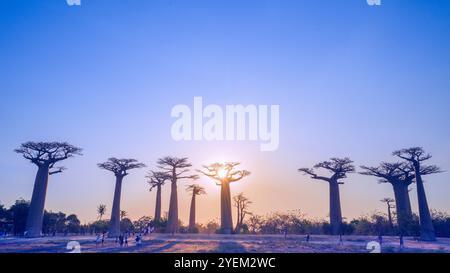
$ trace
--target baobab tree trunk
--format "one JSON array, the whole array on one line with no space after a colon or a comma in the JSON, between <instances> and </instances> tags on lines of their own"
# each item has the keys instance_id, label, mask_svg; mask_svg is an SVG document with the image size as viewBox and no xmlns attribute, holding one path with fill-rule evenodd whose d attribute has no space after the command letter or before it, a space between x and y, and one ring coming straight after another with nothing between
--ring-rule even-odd
<instances>
[{"instance_id":1,"label":"baobab tree trunk","mask_svg":"<svg viewBox=\"0 0 450 273\"><path fill-rule=\"evenodd\" d=\"M342 218L340 201L339 186L338 182L336 181L332 181L328 184L330 184L330 217L331 231L333 235L339 235L341 232Z\"/></svg>"},{"instance_id":2,"label":"baobab tree trunk","mask_svg":"<svg viewBox=\"0 0 450 273\"><path fill-rule=\"evenodd\" d=\"M154 219L156 222L160 222L161 218L161 185L158 185L157 188L156 198L155 213Z\"/></svg>"},{"instance_id":3,"label":"baobab tree trunk","mask_svg":"<svg viewBox=\"0 0 450 273\"><path fill-rule=\"evenodd\" d=\"M43 220L46 194L48 182L49 172L49 166L39 166L36 176L29 210L27 218L26 229L26 237L37 237L41 236Z\"/></svg>"},{"instance_id":4,"label":"baobab tree trunk","mask_svg":"<svg viewBox=\"0 0 450 273\"><path fill-rule=\"evenodd\" d=\"M240 223L241 223L240 219L241 219L239 206L237 206L237 215L236 219L237 218L235 230L235 233L238 234L240 233L240 227L241 229Z\"/></svg>"},{"instance_id":5,"label":"baobab tree trunk","mask_svg":"<svg viewBox=\"0 0 450 273\"><path fill-rule=\"evenodd\" d=\"M426 241L436 241L435 231L432 223L432 219L430 213L428 205L425 191L422 178L420 172L420 166L417 164L414 165L415 170L417 189L418 201L419 213L421 233L420 236L421 240Z\"/></svg>"},{"instance_id":6,"label":"baobab tree trunk","mask_svg":"<svg viewBox=\"0 0 450 273\"><path fill-rule=\"evenodd\" d=\"M232 218L231 196L230 187L229 182L225 181L222 181L221 186L221 233L226 234L231 234L233 229Z\"/></svg>"},{"instance_id":7,"label":"baobab tree trunk","mask_svg":"<svg viewBox=\"0 0 450 273\"><path fill-rule=\"evenodd\" d=\"M393 223L391 211L391 206L389 204L388 202L388 219L391 230L392 232L394 228Z\"/></svg>"},{"instance_id":8,"label":"baobab tree trunk","mask_svg":"<svg viewBox=\"0 0 450 273\"><path fill-rule=\"evenodd\" d=\"M168 220L165 232L168 233L174 233L178 231L178 212L177 191L177 187L176 180L172 180L171 187L171 192L169 209Z\"/></svg>"},{"instance_id":9,"label":"baobab tree trunk","mask_svg":"<svg viewBox=\"0 0 450 273\"><path fill-rule=\"evenodd\" d=\"M412 213L411 206L408 189L408 185L404 184L393 184L393 187L396 205L397 218L398 226L399 224L400 233L405 234L408 229L408 225L410 225L412 221Z\"/></svg>"},{"instance_id":10,"label":"baobab tree trunk","mask_svg":"<svg viewBox=\"0 0 450 273\"><path fill-rule=\"evenodd\" d=\"M110 223L109 222L109 227L108 236L111 237L116 237L120 235L120 209L121 193L122 183L123 177L117 176L116 179L115 190L112 209Z\"/></svg>"},{"instance_id":11,"label":"baobab tree trunk","mask_svg":"<svg viewBox=\"0 0 450 273\"><path fill-rule=\"evenodd\" d=\"M195 232L195 228L196 216L195 212L196 202L196 195L194 192L192 195L190 210L189 225L189 231L191 232Z\"/></svg>"}]
</instances>

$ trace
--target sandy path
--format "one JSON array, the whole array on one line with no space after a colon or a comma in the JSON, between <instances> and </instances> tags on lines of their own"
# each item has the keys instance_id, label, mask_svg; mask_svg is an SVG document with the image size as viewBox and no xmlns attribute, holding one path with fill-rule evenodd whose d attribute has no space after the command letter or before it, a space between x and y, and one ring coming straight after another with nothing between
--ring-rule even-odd
<instances>
[{"instance_id":1,"label":"sandy path","mask_svg":"<svg viewBox=\"0 0 450 273\"><path fill-rule=\"evenodd\" d=\"M114 239L107 239L103 246L95 244L95 236L82 236L54 237L27 239L23 238L7 238L0 239L0 252L47 253L70 252L66 248L68 242L73 241L79 242L82 252L131 252L158 253L162 252L173 253L183 252L188 253L192 252L197 253L219 252L226 253L269 253L273 252L290 253L327 253L338 252L342 253L363 252L370 252L366 248L368 242L377 240L376 236L344 236L342 245L337 236L329 236L323 235L311 236L309 244L305 240L305 236L299 235L289 235L286 240L280 235L229 235L207 234L178 234L174 236L163 234L153 234L144 238L142 246L136 246L132 237L129 241L129 246L121 247L116 244ZM401 250L398 245L398 237L383 237L382 252L450 252L450 238L440 238L435 242L419 242L411 238L405 238L405 248Z\"/></svg>"}]
</instances>

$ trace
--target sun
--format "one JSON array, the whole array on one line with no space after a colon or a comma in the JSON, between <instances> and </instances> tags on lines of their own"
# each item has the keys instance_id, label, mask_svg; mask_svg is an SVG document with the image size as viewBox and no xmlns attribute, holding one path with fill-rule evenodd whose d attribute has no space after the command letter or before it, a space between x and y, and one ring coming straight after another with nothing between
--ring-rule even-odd
<instances>
[{"instance_id":1,"label":"sun","mask_svg":"<svg viewBox=\"0 0 450 273\"><path fill-rule=\"evenodd\" d=\"M217 172L218 177L222 179L227 177L227 170L223 168L222 167L219 171L218 169L218 174Z\"/></svg>"}]
</instances>

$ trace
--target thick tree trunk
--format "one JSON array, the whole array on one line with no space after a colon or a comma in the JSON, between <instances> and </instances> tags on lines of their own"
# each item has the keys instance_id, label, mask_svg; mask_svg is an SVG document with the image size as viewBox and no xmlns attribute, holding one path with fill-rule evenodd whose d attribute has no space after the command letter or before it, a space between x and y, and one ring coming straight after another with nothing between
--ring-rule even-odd
<instances>
[{"instance_id":1,"label":"thick tree trunk","mask_svg":"<svg viewBox=\"0 0 450 273\"><path fill-rule=\"evenodd\" d=\"M402 234L406 235L407 229L408 231L408 227L412 222L412 213L409 195L408 188L408 184L403 184L400 182L392 184L393 186L394 193L396 204L397 220L400 232Z\"/></svg>"},{"instance_id":2,"label":"thick tree trunk","mask_svg":"<svg viewBox=\"0 0 450 273\"><path fill-rule=\"evenodd\" d=\"M161 185L158 185L157 188L156 197L155 214L154 219L157 223L158 222L161 220Z\"/></svg>"},{"instance_id":3,"label":"thick tree trunk","mask_svg":"<svg viewBox=\"0 0 450 273\"><path fill-rule=\"evenodd\" d=\"M171 192L169 210L168 220L167 225L165 231L167 233L174 233L178 232L178 211L177 190L177 182L176 180L172 180L171 187Z\"/></svg>"},{"instance_id":4,"label":"thick tree trunk","mask_svg":"<svg viewBox=\"0 0 450 273\"><path fill-rule=\"evenodd\" d=\"M333 235L337 235L341 234L342 217L341 210L340 200L339 185L337 181L332 181L328 184L330 184L330 217L331 231Z\"/></svg>"},{"instance_id":5,"label":"thick tree trunk","mask_svg":"<svg viewBox=\"0 0 450 273\"><path fill-rule=\"evenodd\" d=\"M190 209L189 226L189 230L191 233L195 232L195 228L196 216L195 212L196 200L196 196L193 192L192 196Z\"/></svg>"},{"instance_id":6,"label":"thick tree trunk","mask_svg":"<svg viewBox=\"0 0 450 273\"><path fill-rule=\"evenodd\" d=\"M34 187L26 224L26 237L41 237L46 195L47 188L48 182L49 170L48 166L39 166L35 179Z\"/></svg>"},{"instance_id":7,"label":"thick tree trunk","mask_svg":"<svg viewBox=\"0 0 450 273\"><path fill-rule=\"evenodd\" d=\"M120 235L120 211L121 193L122 183L123 177L117 176L116 179L115 189L113 203L110 221L109 223L109 227L108 236L111 237L116 237Z\"/></svg>"},{"instance_id":8,"label":"thick tree trunk","mask_svg":"<svg viewBox=\"0 0 450 273\"><path fill-rule=\"evenodd\" d=\"M422 178L420 172L420 166L417 164L415 164L415 170L417 190L418 202L419 211L420 225L421 230L420 239L424 241L436 241L435 231L433 225L431 216L428 205L425 191Z\"/></svg>"},{"instance_id":9,"label":"thick tree trunk","mask_svg":"<svg viewBox=\"0 0 450 273\"><path fill-rule=\"evenodd\" d=\"M229 182L225 181L222 181L221 188L221 233L226 234L231 234L233 229L232 218L231 196L230 187Z\"/></svg>"}]
</instances>

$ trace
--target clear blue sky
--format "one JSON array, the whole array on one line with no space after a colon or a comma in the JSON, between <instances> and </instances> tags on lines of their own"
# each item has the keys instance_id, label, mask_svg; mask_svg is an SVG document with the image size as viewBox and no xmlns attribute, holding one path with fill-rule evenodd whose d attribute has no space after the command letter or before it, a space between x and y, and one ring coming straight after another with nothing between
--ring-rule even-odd
<instances>
[{"instance_id":1,"label":"clear blue sky","mask_svg":"<svg viewBox=\"0 0 450 273\"><path fill-rule=\"evenodd\" d=\"M67 172L50 178L46 209L78 214L83 221L94 220L99 202L111 207L114 183L113 175L97 168L96 164L111 156L137 158L153 168L157 158L164 155L189 156L196 167L217 160L238 160L254 174L233 187L233 194L242 191L254 201L252 208L256 213L299 209L311 217L326 218L328 211L328 190L325 184L311 181L295 170L335 156L349 156L358 164L374 165L383 160L396 160L389 155L394 149L420 145L435 156L430 162L450 171L450 1L406 0L383 0L380 7L368 7L365 0L327 1L242 0L212 1L81 0L81 6L68 6L64 0L1 0L0 6L0 202L8 206L19 197L30 199L36 168L12 151L26 140L63 140L84 148L84 156L65 161ZM194 96L202 96L205 103L224 104L280 104L280 149L276 152L260 153L258 143L238 142L174 142L170 135L170 110L176 103L191 104ZM343 215L349 218L384 208L379 199L392 195L390 186L377 184L375 179L354 174L342 188ZM149 193L144 178L146 170L138 170L128 176L123 189L122 207L134 218L153 213L154 193ZM426 186L430 207L450 212L450 176L449 172L428 177ZM199 220L203 222L219 216L218 186L203 178L198 182L207 187L208 195L199 198ZM180 217L187 223L189 199L180 182ZM168 209L169 186L164 190L163 211ZM410 198L416 199L414 190Z\"/></svg>"}]
</instances>

